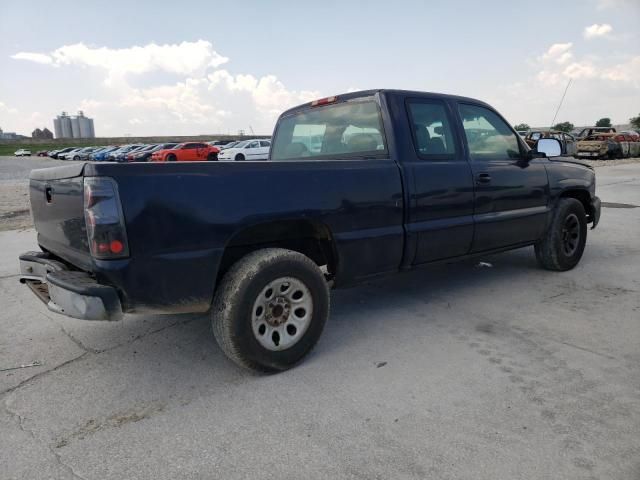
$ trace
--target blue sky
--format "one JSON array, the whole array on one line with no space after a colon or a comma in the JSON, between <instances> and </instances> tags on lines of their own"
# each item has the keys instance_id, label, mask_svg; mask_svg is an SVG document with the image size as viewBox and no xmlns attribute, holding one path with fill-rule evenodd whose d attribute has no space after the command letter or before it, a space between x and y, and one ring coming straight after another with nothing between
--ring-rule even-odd
<instances>
[{"instance_id":1,"label":"blue sky","mask_svg":"<svg viewBox=\"0 0 640 480\"><path fill-rule=\"evenodd\" d=\"M625 123L640 112L640 4L639 0L526 1L385 1L352 2L324 1L184 1L180 2L136 1L58 1L2 2L0 18L0 126L6 131L31 132L35 127L52 126L52 118L63 109L73 113L80 108L95 119L97 135L124 135L234 133L239 129L269 134L280 110L320 96L367 88L402 88L459 94L484 99L500 110L510 121L539 126L549 124L569 77L574 79L558 119L584 125L608 115L616 123Z\"/></svg>"}]
</instances>

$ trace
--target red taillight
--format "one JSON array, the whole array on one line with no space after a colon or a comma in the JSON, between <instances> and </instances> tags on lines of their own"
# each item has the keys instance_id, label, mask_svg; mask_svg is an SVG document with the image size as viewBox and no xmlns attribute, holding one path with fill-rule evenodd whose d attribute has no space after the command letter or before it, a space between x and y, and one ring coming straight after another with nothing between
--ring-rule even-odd
<instances>
[{"instance_id":1,"label":"red taillight","mask_svg":"<svg viewBox=\"0 0 640 480\"><path fill-rule=\"evenodd\" d=\"M129 255L129 251L123 213L118 195L117 185L113 179L106 177L84 177L84 192L85 222L88 239L92 255L96 258L104 259L121 258Z\"/></svg>"},{"instance_id":2,"label":"red taillight","mask_svg":"<svg viewBox=\"0 0 640 480\"><path fill-rule=\"evenodd\" d=\"M319 106L328 104L336 102L338 98L337 96L330 96L332 97L328 97L316 100L311 102L311 106Z\"/></svg>"}]
</instances>

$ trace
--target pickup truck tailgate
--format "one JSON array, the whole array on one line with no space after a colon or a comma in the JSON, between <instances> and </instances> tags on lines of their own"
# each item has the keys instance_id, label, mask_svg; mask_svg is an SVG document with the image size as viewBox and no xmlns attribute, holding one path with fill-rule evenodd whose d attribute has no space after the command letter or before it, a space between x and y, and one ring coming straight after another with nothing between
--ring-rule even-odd
<instances>
[{"instance_id":1,"label":"pickup truck tailgate","mask_svg":"<svg viewBox=\"0 0 640 480\"><path fill-rule=\"evenodd\" d=\"M66 166L34 170L30 174L30 200L34 223L38 234L38 243L47 250L78 267L85 269L89 269L91 265L91 259L84 218L83 181L84 164L74 164Z\"/></svg>"}]
</instances>

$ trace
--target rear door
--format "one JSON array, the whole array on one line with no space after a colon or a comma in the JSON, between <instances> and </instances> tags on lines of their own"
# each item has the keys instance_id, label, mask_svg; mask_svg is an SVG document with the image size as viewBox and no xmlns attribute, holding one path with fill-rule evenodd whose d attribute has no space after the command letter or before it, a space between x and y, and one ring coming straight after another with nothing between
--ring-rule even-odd
<instances>
[{"instance_id":1,"label":"rear door","mask_svg":"<svg viewBox=\"0 0 640 480\"><path fill-rule=\"evenodd\" d=\"M473 183L471 169L463 150L460 137L456 130L450 104L440 98L418 97L405 99L405 107L413 142L412 148L404 152L403 165L411 174L408 183L410 205L407 228L409 250L407 253L410 263L416 265L428 262L467 254L470 250L473 237Z\"/></svg>"},{"instance_id":2,"label":"rear door","mask_svg":"<svg viewBox=\"0 0 640 480\"><path fill-rule=\"evenodd\" d=\"M458 104L459 120L464 131L470 164L473 175L475 192L474 211L475 229L472 252L477 252L531 242L539 238L543 232L549 207L547 203L549 196L548 183L545 166L546 159L537 159L527 160L524 147L520 143L517 133L494 111L486 106L469 103Z\"/></svg>"},{"instance_id":3,"label":"rear door","mask_svg":"<svg viewBox=\"0 0 640 480\"><path fill-rule=\"evenodd\" d=\"M246 160L255 160L260 159L261 152L260 143L259 141L252 141L245 147L244 152Z\"/></svg>"}]
</instances>

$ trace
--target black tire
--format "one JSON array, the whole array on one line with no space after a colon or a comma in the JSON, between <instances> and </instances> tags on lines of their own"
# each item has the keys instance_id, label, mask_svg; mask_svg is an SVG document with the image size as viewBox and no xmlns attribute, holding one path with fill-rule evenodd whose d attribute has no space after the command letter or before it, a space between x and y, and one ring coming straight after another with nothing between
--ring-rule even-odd
<instances>
[{"instance_id":1,"label":"black tire","mask_svg":"<svg viewBox=\"0 0 640 480\"><path fill-rule=\"evenodd\" d=\"M543 238L535 244L535 254L540 266L548 270L559 271L566 271L572 269L579 263L584 251L587 235L587 220L584 207L581 202L573 198L561 198L553 214L553 218L549 227Z\"/></svg>"},{"instance_id":2,"label":"black tire","mask_svg":"<svg viewBox=\"0 0 640 480\"><path fill-rule=\"evenodd\" d=\"M243 161L245 160L245 156L242 154L237 154L235 157L235 161Z\"/></svg>"},{"instance_id":3,"label":"black tire","mask_svg":"<svg viewBox=\"0 0 640 480\"><path fill-rule=\"evenodd\" d=\"M238 260L224 276L216 292L211 310L213 331L215 338L226 355L237 364L247 369L269 373L283 371L294 366L310 352L319 339L329 314L329 291L324 275L313 261L299 252L277 248L267 248L253 252ZM295 343L288 348L277 351L268 350L259 342L253 329L253 314L254 306L267 285L283 277L292 278L302 283L309 291L313 302L312 313L306 330Z\"/></svg>"},{"instance_id":4,"label":"black tire","mask_svg":"<svg viewBox=\"0 0 640 480\"><path fill-rule=\"evenodd\" d=\"M166 156L167 161L172 162L176 161L177 159L175 155L176 154L170 154Z\"/></svg>"},{"instance_id":5,"label":"black tire","mask_svg":"<svg viewBox=\"0 0 640 480\"><path fill-rule=\"evenodd\" d=\"M218 154L216 153L209 153L207 157L207 161L217 161L218 159Z\"/></svg>"}]
</instances>

